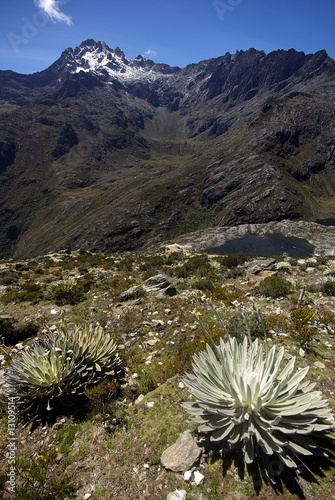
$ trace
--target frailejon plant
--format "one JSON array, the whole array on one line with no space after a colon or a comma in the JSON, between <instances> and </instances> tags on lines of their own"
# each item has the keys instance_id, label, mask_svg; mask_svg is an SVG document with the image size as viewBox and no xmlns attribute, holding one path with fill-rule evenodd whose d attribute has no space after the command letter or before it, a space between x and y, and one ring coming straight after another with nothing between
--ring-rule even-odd
<instances>
[{"instance_id":1,"label":"frailejon plant","mask_svg":"<svg viewBox=\"0 0 335 500\"><path fill-rule=\"evenodd\" d=\"M12 393L19 399L20 409L23 413L42 413L45 409L51 410L55 399L62 404L67 404L70 396L82 394L89 374L85 363L88 354L70 338L65 342L63 336L57 334L53 336L49 334L43 339L36 340L33 345L12 361L6 373L6 378Z\"/></svg>"},{"instance_id":2,"label":"frailejon plant","mask_svg":"<svg viewBox=\"0 0 335 500\"><path fill-rule=\"evenodd\" d=\"M283 347L276 351L275 346L264 352L257 339L249 345L246 336L241 344L234 338L229 337L225 343L221 337L220 344L213 349L207 344L206 349L193 357L193 373L185 375L184 382L189 392L196 398L196 402L183 403L183 407L193 416L196 423L200 424L199 431L211 433L211 439L226 446L243 448L246 463L250 464L258 457L262 459L271 478L270 460L277 459L290 468L297 468L297 456L317 454L326 455L309 435L317 431L325 431L331 427L325 420L331 418L331 411L327 401L323 400L320 392L312 390L315 384L303 380L309 367L304 368L293 374L295 360L293 356L282 370L281 363L284 353Z\"/></svg>"},{"instance_id":3,"label":"frailejon plant","mask_svg":"<svg viewBox=\"0 0 335 500\"><path fill-rule=\"evenodd\" d=\"M51 409L56 405L67 405L72 403L74 398L83 394L87 387L100 381L102 377L112 376L116 378L122 376L122 367L121 362L116 352L116 344L108 333L104 332L101 326L88 325L81 328L67 329L64 324L56 334L49 331L43 339L37 339L31 346L12 361L6 373L6 377L10 393L15 395L18 399L20 411L24 414L32 415L40 415Z\"/></svg>"},{"instance_id":4,"label":"frailejon plant","mask_svg":"<svg viewBox=\"0 0 335 500\"><path fill-rule=\"evenodd\" d=\"M99 324L95 325L90 323L79 327L68 328L63 324L59 327L59 332L64 338L64 340L71 339L82 349L87 353L85 362L87 367L94 371L94 379L95 383L108 376L120 379L123 375L123 367L120 359L116 353L116 344L110 335Z\"/></svg>"}]
</instances>

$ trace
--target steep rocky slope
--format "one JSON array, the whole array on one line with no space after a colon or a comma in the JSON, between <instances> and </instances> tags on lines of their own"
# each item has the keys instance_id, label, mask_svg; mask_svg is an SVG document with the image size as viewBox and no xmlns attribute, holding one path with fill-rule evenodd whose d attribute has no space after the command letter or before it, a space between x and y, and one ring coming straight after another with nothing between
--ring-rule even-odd
<instances>
[{"instance_id":1,"label":"steep rocky slope","mask_svg":"<svg viewBox=\"0 0 335 500\"><path fill-rule=\"evenodd\" d=\"M0 201L0 256L27 256L68 247L110 251L140 247L200 228L288 219L314 220L335 217L334 195L334 88L335 62L323 51L310 56L294 51L276 51L269 54L251 49L190 65L183 69L157 64L140 56L130 62L119 48L113 50L103 43L87 40L75 49L67 49L55 63L44 71L31 75L19 75L10 71L0 72Z\"/></svg>"}]
</instances>

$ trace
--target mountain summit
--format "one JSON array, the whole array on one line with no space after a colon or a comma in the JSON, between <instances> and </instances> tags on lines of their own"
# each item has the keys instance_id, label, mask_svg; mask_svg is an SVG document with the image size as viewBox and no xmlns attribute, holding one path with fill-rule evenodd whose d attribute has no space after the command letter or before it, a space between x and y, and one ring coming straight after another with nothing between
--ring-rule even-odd
<instances>
[{"instance_id":1,"label":"mountain summit","mask_svg":"<svg viewBox=\"0 0 335 500\"><path fill-rule=\"evenodd\" d=\"M153 61L145 59L141 54L132 60L128 60L122 50L118 47L114 49L109 48L105 42L97 42L92 39L88 39L74 49L70 48L64 51L60 58L50 69L63 73L68 72L73 74L82 71L91 73L106 81L112 80L116 78L122 80L145 79L152 80L163 74L170 74L180 68L172 68L168 65L156 64Z\"/></svg>"},{"instance_id":2,"label":"mountain summit","mask_svg":"<svg viewBox=\"0 0 335 500\"><path fill-rule=\"evenodd\" d=\"M0 255L22 257L66 247L96 250L122 250L155 243L200 228L287 219L315 220L335 217L335 179L334 108L335 62L323 51L306 55L302 52L278 50L268 54L252 49L207 60L181 68L156 63L141 56L129 61L120 48L112 49L102 42L87 39L74 49L66 49L55 63L43 71L29 75L0 70Z\"/></svg>"}]
</instances>

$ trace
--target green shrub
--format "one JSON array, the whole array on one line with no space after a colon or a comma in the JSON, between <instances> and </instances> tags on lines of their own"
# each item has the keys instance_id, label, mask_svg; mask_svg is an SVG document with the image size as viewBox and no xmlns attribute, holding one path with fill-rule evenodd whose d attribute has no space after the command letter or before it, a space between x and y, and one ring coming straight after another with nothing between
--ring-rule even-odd
<instances>
[{"instance_id":1,"label":"green shrub","mask_svg":"<svg viewBox=\"0 0 335 500\"><path fill-rule=\"evenodd\" d=\"M266 320L262 316L256 312L248 315L247 316L241 313L239 313L232 317L228 322L226 328L227 334L241 341L248 335L254 340L257 338L265 339L264 338L268 337L269 328L268 328Z\"/></svg>"},{"instance_id":2,"label":"green shrub","mask_svg":"<svg viewBox=\"0 0 335 500\"><path fill-rule=\"evenodd\" d=\"M170 266L172 266L178 263L179 262L183 262L185 258L183 252L179 251L175 251L165 256L165 265Z\"/></svg>"},{"instance_id":3,"label":"green shrub","mask_svg":"<svg viewBox=\"0 0 335 500\"><path fill-rule=\"evenodd\" d=\"M157 385L152 374L149 370L144 369L140 371L140 376L139 381L142 393L145 394L154 390L157 386Z\"/></svg>"},{"instance_id":4,"label":"green shrub","mask_svg":"<svg viewBox=\"0 0 335 500\"><path fill-rule=\"evenodd\" d=\"M290 283L284 278L280 276L276 275L272 275L267 277L260 283L256 289L256 292L260 295L264 295L265 297L269 297L274 299L285 296L290 290Z\"/></svg>"},{"instance_id":5,"label":"green shrub","mask_svg":"<svg viewBox=\"0 0 335 500\"><path fill-rule=\"evenodd\" d=\"M240 299L244 294L244 292L237 287L233 286L226 287L219 284L216 284L213 289L212 288L211 295L213 300L221 301L222 302L227 306L231 305L233 301Z\"/></svg>"},{"instance_id":6,"label":"green shrub","mask_svg":"<svg viewBox=\"0 0 335 500\"><path fill-rule=\"evenodd\" d=\"M139 270L143 272L144 271L153 271L153 269L159 270L165 263L165 257L161 255L152 255L145 257L139 266Z\"/></svg>"},{"instance_id":7,"label":"green shrub","mask_svg":"<svg viewBox=\"0 0 335 500\"><path fill-rule=\"evenodd\" d=\"M0 318L0 338L4 339L5 344L8 344L8 341L13 338L14 334L14 323L12 318Z\"/></svg>"},{"instance_id":8,"label":"green shrub","mask_svg":"<svg viewBox=\"0 0 335 500\"><path fill-rule=\"evenodd\" d=\"M206 292L211 292L214 290L215 286L212 280L204 278L195 282L193 285L196 289Z\"/></svg>"},{"instance_id":9,"label":"green shrub","mask_svg":"<svg viewBox=\"0 0 335 500\"><path fill-rule=\"evenodd\" d=\"M1 297L1 301L5 303L16 302L29 302L36 303L43 299L43 291L41 286L37 283L25 282L20 287L18 286L13 287L9 286L6 290Z\"/></svg>"},{"instance_id":10,"label":"green shrub","mask_svg":"<svg viewBox=\"0 0 335 500\"><path fill-rule=\"evenodd\" d=\"M19 342L23 341L36 335L39 329L38 325L31 321L21 324L17 324L13 318L0 318L0 338L2 338L5 345L13 345Z\"/></svg>"},{"instance_id":11,"label":"green shrub","mask_svg":"<svg viewBox=\"0 0 335 500\"><path fill-rule=\"evenodd\" d=\"M329 280L325 282L324 282L321 287L321 292L325 295L331 296L335 296L335 280Z\"/></svg>"},{"instance_id":12,"label":"green shrub","mask_svg":"<svg viewBox=\"0 0 335 500\"><path fill-rule=\"evenodd\" d=\"M315 313L310 309L306 307L300 307L293 311L292 311L290 316L291 320L291 325L293 332L294 336L298 338L300 345L304 345L308 343L317 333L317 329L311 326L311 322L315 319Z\"/></svg>"},{"instance_id":13,"label":"green shrub","mask_svg":"<svg viewBox=\"0 0 335 500\"><path fill-rule=\"evenodd\" d=\"M221 257L218 257L214 260L216 260L223 266L227 268L233 268L242 265L249 260L248 256L242 253L237 253L239 254L231 254L225 255Z\"/></svg>"},{"instance_id":14,"label":"green shrub","mask_svg":"<svg viewBox=\"0 0 335 500\"><path fill-rule=\"evenodd\" d=\"M34 458L30 457L18 457L16 461L16 484L15 491L11 496L11 500L37 500L46 499L63 500L66 498L71 498L74 493L74 489L72 484L70 475L66 474L58 464L57 459L58 451L57 447L50 450L45 450Z\"/></svg>"},{"instance_id":15,"label":"green shrub","mask_svg":"<svg viewBox=\"0 0 335 500\"><path fill-rule=\"evenodd\" d=\"M108 413L110 404L117 398L118 387L115 380L104 379L97 384L86 389L85 393L88 398L90 406L90 411L92 414L101 413Z\"/></svg>"},{"instance_id":16,"label":"green shrub","mask_svg":"<svg viewBox=\"0 0 335 500\"><path fill-rule=\"evenodd\" d=\"M212 441L231 448L237 447L243 450L246 462L251 463L258 458L262 458L269 477L273 474L272 462L275 457L285 466L298 469L300 455L308 455L317 454L326 456L309 435L318 431L327 431L331 426L324 422L332 416L327 401L323 400L319 391L312 391L314 384L302 382L308 370L308 366L293 374L295 358L291 359L282 370L281 366L285 350L281 347L277 353L275 346L264 352L257 339L249 346L246 336L241 344L234 338L229 337L226 343L221 339L219 345L213 350L208 344L206 349L193 357L193 373L187 375L184 380L186 388L196 398L195 402L183 403L183 407L193 416L196 423L200 424L199 431L209 433Z\"/></svg>"},{"instance_id":17,"label":"green shrub","mask_svg":"<svg viewBox=\"0 0 335 500\"><path fill-rule=\"evenodd\" d=\"M57 305L65 305L67 304L74 305L85 300L85 295L84 291L82 287L76 280L72 279L69 279L61 281L52 287L51 297Z\"/></svg>"},{"instance_id":18,"label":"green shrub","mask_svg":"<svg viewBox=\"0 0 335 500\"><path fill-rule=\"evenodd\" d=\"M199 277L206 277L211 270L211 264L209 259L207 255L198 255L189 258L182 266L176 268L175 273L178 278L184 278L188 277L192 275Z\"/></svg>"},{"instance_id":19,"label":"green shrub","mask_svg":"<svg viewBox=\"0 0 335 500\"><path fill-rule=\"evenodd\" d=\"M19 281L18 276L16 272L12 270L4 270L0 272L0 285L10 286L12 285L16 285L18 282Z\"/></svg>"}]
</instances>

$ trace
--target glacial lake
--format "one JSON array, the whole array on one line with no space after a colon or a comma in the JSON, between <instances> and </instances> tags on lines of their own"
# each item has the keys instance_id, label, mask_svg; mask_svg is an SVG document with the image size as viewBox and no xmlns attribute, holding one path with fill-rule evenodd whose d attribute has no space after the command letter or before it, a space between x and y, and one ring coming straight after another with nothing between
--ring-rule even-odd
<instances>
[{"instance_id":1,"label":"glacial lake","mask_svg":"<svg viewBox=\"0 0 335 500\"><path fill-rule=\"evenodd\" d=\"M269 234L264 236L248 235L228 241L224 244L220 246L206 249L207 252L212 253L221 254L219 255L230 254L243 253L249 256L266 256L271 257L280 256L285 253L292 257L308 257L313 255L315 247L306 240L306 239L294 237L287 237L280 234Z\"/></svg>"},{"instance_id":2,"label":"glacial lake","mask_svg":"<svg viewBox=\"0 0 335 500\"><path fill-rule=\"evenodd\" d=\"M317 223L321 225L330 226L335 226L335 219L333 218L330 218L326 219L320 219L316 220L316 224Z\"/></svg>"}]
</instances>

